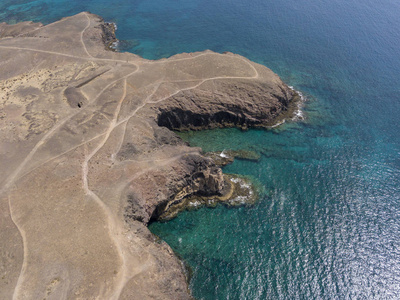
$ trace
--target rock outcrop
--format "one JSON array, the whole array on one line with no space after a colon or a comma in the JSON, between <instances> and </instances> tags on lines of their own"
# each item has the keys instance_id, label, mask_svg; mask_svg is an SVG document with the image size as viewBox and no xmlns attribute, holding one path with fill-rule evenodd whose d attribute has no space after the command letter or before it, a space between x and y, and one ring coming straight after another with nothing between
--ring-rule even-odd
<instances>
[{"instance_id":1,"label":"rock outcrop","mask_svg":"<svg viewBox=\"0 0 400 300\"><path fill-rule=\"evenodd\" d=\"M164 126L174 130L189 130L209 129L219 127L238 127L242 128L259 127L266 127L275 124L277 118L288 112L290 102L294 96L294 92L290 89L284 86L272 86L266 83L248 81L232 80L228 82L220 81L213 82L213 88L203 89L188 90L171 97L168 102L162 104L157 107L159 112L157 121L159 126Z\"/></svg>"},{"instance_id":2,"label":"rock outcrop","mask_svg":"<svg viewBox=\"0 0 400 300\"><path fill-rule=\"evenodd\" d=\"M226 184L221 170L212 159L203 155L201 149L190 147L169 129L180 130L235 126L243 128L272 125L290 112L297 95L269 69L232 53L220 54L209 51L181 54L165 59L150 61L133 54L105 50L114 40L113 29L96 16L86 12L47 25L24 23L13 25L0 24L0 158L0 240L0 299L190 299L184 268L169 246L152 235L145 225L152 219L157 219L171 204L194 194L201 196L222 194Z\"/></svg>"}]
</instances>

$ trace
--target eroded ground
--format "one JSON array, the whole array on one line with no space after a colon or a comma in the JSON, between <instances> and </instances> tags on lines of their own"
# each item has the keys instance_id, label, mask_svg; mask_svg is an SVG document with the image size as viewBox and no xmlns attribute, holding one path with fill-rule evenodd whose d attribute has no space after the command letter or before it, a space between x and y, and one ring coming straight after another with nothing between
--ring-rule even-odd
<instances>
[{"instance_id":1,"label":"eroded ground","mask_svg":"<svg viewBox=\"0 0 400 300\"><path fill-rule=\"evenodd\" d=\"M102 40L101 18L86 12L45 26L29 23L10 26L0 23L0 189L0 299L186 299L190 297L182 265L168 245L157 240L145 226L160 205L166 205L176 194L185 189L191 192L216 193L221 189L221 174L212 159L203 157L200 149L189 147L167 128L207 128L219 126L263 126L286 110L294 94L270 70L237 55L206 52L178 55L157 61L149 61L132 54L107 51Z\"/></svg>"}]
</instances>

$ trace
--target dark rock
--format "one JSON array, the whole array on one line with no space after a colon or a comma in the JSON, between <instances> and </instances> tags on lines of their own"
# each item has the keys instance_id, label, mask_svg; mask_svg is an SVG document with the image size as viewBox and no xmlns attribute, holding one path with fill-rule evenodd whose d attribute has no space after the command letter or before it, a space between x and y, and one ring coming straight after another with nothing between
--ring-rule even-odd
<instances>
[{"instance_id":1,"label":"dark rock","mask_svg":"<svg viewBox=\"0 0 400 300\"><path fill-rule=\"evenodd\" d=\"M296 96L295 92L282 83L276 90L271 91L271 87L261 82L239 82L229 83L219 82L214 84L218 87L218 94L211 90L191 90L185 91L173 96L164 104L158 107L157 122L159 126L164 126L172 130L198 130L222 127L238 127L246 130L252 127L267 127L275 124L282 115L289 117L285 112L289 114L293 113L291 108Z\"/></svg>"},{"instance_id":2,"label":"dark rock","mask_svg":"<svg viewBox=\"0 0 400 300\"><path fill-rule=\"evenodd\" d=\"M87 104L87 100L86 97L82 94L80 90L74 87L69 87L64 91L64 95L67 101L71 108L79 108L83 107L86 102Z\"/></svg>"},{"instance_id":3,"label":"dark rock","mask_svg":"<svg viewBox=\"0 0 400 300\"><path fill-rule=\"evenodd\" d=\"M114 23L109 22L105 22L101 24L102 34L102 38L103 42L106 47L106 49L114 51L116 50L114 45L118 42L118 41L115 35L116 27Z\"/></svg>"}]
</instances>

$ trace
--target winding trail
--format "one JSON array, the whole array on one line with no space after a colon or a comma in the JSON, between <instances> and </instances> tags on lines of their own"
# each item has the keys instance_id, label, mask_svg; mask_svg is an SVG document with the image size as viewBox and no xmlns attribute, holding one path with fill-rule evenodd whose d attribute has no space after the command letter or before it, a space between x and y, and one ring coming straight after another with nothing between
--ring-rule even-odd
<instances>
[{"instance_id":1,"label":"winding trail","mask_svg":"<svg viewBox=\"0 0 400 300\"><path fill-rule=\"evenodd\" d=\"M85 196L83 201L93 201L106 216L107 232L121 262L121 267L113 282L115 288L110 291L103 290L103 299L119 299L125 285L130 280L136 275L146 269L149 265L143 264L140 268L134 269L129 267L129 255L122 231L124 224L106 203L90 179L90 166L113 135L116 128L120 130L121 137L113 151L110 155L110 159L115 163L115 157L121 149L127 133L128 122L147 106L161 103L182 92L196 89L205 83L211 81L239 79L237 80L256 80L260 78L260 74L251 62L239 56L228 56L243 69L248 76L214 76L206 77L203 73L197 79L168 80L167 76L162 71L158 74L158 65L170 66L171 64L199 59L200 57L213 56L228 57L224 54L208 52L182 58L171 58L154 61L146 60L132 55L130 60L96 57L96 48L91 48L90 43L85 43L86 33L95 23L88 13L84 13L77 16L86 19L85 27L77 33L76 40L79 51L83 56L29 47L21 47L6 45L1 45L2 39L0 41L0 49L31 52L40 54L66 57L81 61L106 62L115 63L110 72L123 70L109 82L100 77L96 77L88 83L87 96L89 103L80 109L71 110L41 137L22 160L15 169L11 171L0 191L0 195L7 195L19 180L58 158L63 156L80 147L85 150L83 161L79 167L79 183ZM104 126L96 134L88 139L68 144L70 148L50 157L46 156L29 170L27 166L44 147L68 122L83 112L94 112L100 98L117 86L122 84L122 95L113 102L112 110L106 116L102 111ZM169 157L161 158L135 160L131 159L124 162L135 163L138 171L126 177L125 182L133 182L149 171L156 170L180 160L187 155L200 155L198 150L179 149L179 154L169 154ZM13 209L13 199L8 195L8 202L11 218L21 235L23 242L24 257L20 273L14 291L13 299L21 299L24 282L27 272L28 259L26 239L27 233L18 223L15 217L16 213ZM136 108L122 117L121 109L126 102L131 100L128 88L132 90L135 97L144 91L148 91L146 95L132 103ZM151 77L150 83L132 83L139 72L145 72L149 70ZM55 23L44 26L18 36L14 39L25 39L24 35L30 34L52 25L67 21L68 17ZM91 90L89 85L97 86L104 83L101 89L95 93ZM186 83L184 88L178 88L173 84ZM92 141L94 148L88 153L88 146ZM118 57L119 54L111 53L105 57ZM206 75L217 75L222 74L212 71ZM83 125L88 121L84 119L78 126ZM117 187L117 193L121 192L122 187ZM248 64L248 69L244 68L242 63ZM242 73L232 71L233 75ZM223 62L228 65L229 60ZM62 95L60 91L58 98Z\"/></svg>"},{"instance_id":2,"label":"winding trail","mask_svg":"<svg viewBox=\"0 0 400 300\"><path fill-rule=\"evenodd\" d=\"M14 289L13 298L13 300L17 300L22 298L19 296L20 288L19 288L23 283L23 275L24 275L27 268L27 251L26 246L27 242L26 237L26 233L24 229L20 226L19 226L17 221L15 219L15 214L13 211L12 205L11 196L8 196L8 202L10 214L12 221L18 230L21 236L23 247L23 259L20 272L17 283Z\"/></svg>"},{"instance_id":3,"label":"winding trail","mask_svg":"<svg viewBox=\"0 0 400 300\"><path fill-rule=\"evenodd\" d=\"M121 244L118 240L118 236L120 235L119 228L120 228L117 224L115 217L110 210L98 196L89 188L88 175L88 166L89 162L94 155L104 146L108 139L115 126L122 104L125 99L127 90L127 83L125 78L124 83L123 94L119 102L114 115L113 119L110 124L108 129L105 134L104 138L92 152L86 156L84 161L82 164L82 176L83 186L85 193L93 199L103 210L107 217L108 223L109 236L113 241L119 255L122 261L122 272L119 272L118 279L117 281L121 282L126 276L127 271L126 264L126 259L122 249ZM108 295L109 299L118 299L123 287L123 284L118 284L118 287L112 295Z\"/></svg>"},{"instance_id":4,"label":"winding trail","mask_svg":"<svg viewBox=\"0 0 400 300\"><path fill-rule=\"evenodd\" d=\"M90 27L91 23L91 21L88 15L86 14L88 13L84 13L84 14L87 19L88 23L86 27L81 31L80 35L80 39L83 46L83 48L86 53L89 57L94 58L88 51L88 50L85 43L84 44L83 36L84 32Z\"/></svg>"}]
</instances>

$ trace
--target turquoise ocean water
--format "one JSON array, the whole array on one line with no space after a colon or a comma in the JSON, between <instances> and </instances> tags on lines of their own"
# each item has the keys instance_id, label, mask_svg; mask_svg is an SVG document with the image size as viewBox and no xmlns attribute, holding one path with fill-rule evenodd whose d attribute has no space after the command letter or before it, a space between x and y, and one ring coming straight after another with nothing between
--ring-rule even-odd
<instances>
[{"instance_id":1,"label":"turquoise ocean water","mask_svg":"<svg viewBox=\"0 0 400 300\"><path fill-rule=\"evenodd\" d=\"M2 0L0 4L0 21L12 23L28 19L48 23L84 10L93 12L117 23L121 51L130 51L148 58L155 59L179 53L207 49L236 52L269 67L308 98L304 108L305 121L289 123L272 130L252 130L245 132L233 129L191 133L184 135L192 144L202 146L204 150L249 149L262 154L259 162L240 160L225 168L225 172L237 173L250 176L265 188L265 193L254 207L202 209L182 213L171 222L150 224L150 229L168 243L193 269L190 285L197 299L400 299L400 15L400 2L393 0L279 0L228 0L224 1L198 0L118 0L113 2L101 0L74 1L48 0Z\"/></svg>"}]
</instances>

